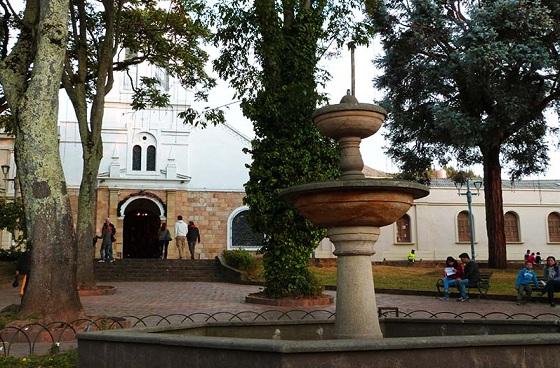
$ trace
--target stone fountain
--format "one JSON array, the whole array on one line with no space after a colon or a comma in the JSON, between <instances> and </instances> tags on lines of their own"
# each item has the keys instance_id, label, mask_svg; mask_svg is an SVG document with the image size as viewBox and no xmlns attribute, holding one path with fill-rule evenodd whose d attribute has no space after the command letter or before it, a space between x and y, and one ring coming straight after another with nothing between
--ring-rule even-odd
<instances>
[{"instance_id":1,"label":"stone fountain","mask_svg":"<svg viewBox=\"0 0 560 368\"><path fill-rule=\"evenodd\" d=\"M380 233L380 227L391 224L406 213L415 199L429 195L427 187L416 183L384 179L365 178L363 171L364 165L359 148L361 140L375 134L382 125L386 115L385 110L378 106L359 102L354 96L348 94L342 98L339 104L326 106L315 111L313 115L313 121L323 135L337 140L341 148L340 164L341 176L338 180L312 183L296 186L282 192L281 196L292 203L304 216L317 226L328 228L328 236L335 246L334 253L337 257L337 288L335 334L337 338L382 338L382 333L378 321L372 270L371 256L375 253L374 246Z\"/></svg>"},{"instance_id":2,"label":"stone fountain","mask_svg":"<svg viewBox=\"0 0 560 368\"><path fill-rule=\"evenodd\" d=\"M342 149L340 164L342 175L338 180L305 184L287 189L280 194L316 225L327 228L329 237L335 245L334 253L337 257L337 295L335 320L307 320L206 322L154 328L113 330L78 334L79 368L173 368L178 367L211 368L280 368L313 367L334 368L367 368L418 367L447 368L459 358L462 365L477 368L518 366L547 368L560 359L560 321L510 320L488 320L383 318L380 323L377 314L371 259L381 227L393 223L411 207L414 199L427 196L427 187L414 183L385 179L368 179L362 174L363 164L359 150L360 140L377 132L387 113L378 106L360 103L350 94L338 104L321 108L314 113L313 120L323 134L338 140Z\"/></svg>"}]
</instances>

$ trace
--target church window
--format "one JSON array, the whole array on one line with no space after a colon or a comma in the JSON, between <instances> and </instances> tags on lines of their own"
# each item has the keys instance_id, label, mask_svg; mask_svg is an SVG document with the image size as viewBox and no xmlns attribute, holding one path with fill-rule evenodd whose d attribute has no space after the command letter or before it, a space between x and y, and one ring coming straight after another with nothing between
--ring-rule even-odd
<instances>
[{"instance_id":1,"label":"church window","mask_svg":"<svg viewBox=\"0 0 560 368\"><path fill-rule=\"evenodd\" d=\"M411 241L411 228L410 223L411 225L410 217L406 214L404 215L396 221L397 231L397 243L410 243Z\"/></svg>"},{"instance_id":2,"label":"church window","mask_svg":"<svg viewBox=\"0 0 560 368\"><path fill-rule=\"evenodd\" d=\"M147 147L147 159L146 170L149 171L155 171L156 169L156 150L155 146L151 145Z\"/></svg>"},{"instance_id":3,"label":"church window","mask_svg":"<svg viewBox=\"0 0 560 368\"><path fill-rule=\"evenodd\" d=\"M165 91L169 91L169 75L165 70L161 68L157 68L155 72L155 76L156 80L158 80L159 83L161 88Z\"/></svg>"},{"instance_id":4,"label":"church window","mask_svg":"<svg viewBox=\"0 0 560 368\"><path fill-rule=\"evenodd\" d=\"M457 218L458 240L460 242L468 242L471 240L471 236L469 224L469 215L468 211L462 211L458 214Z\"/></svg>"},{"instance_id":5,"label":"church window","mask_svg":"<svg viewBox=\"0 0 560 368\"><path fill-rule=\"evenodd\" d=\"M511 211L509 211L504 214L504 226L506 242L520 242L519 225L519 219L516 213Z\"/></svg>"},{"instance_id":6,"label":"church window","mask_svg":"<svg viewBox=\"0 0 560 368\"><path fill-rule=\"evenodd\" d=\"M264 234L253 231L248 222L249 210L243 210L234 216L231 222L231 248L250 248L254 249L259 248L264 244Z\"/></svg>"},{"instance_id":7,"label":"church window","mask_svg":"<svg viewBox=\"0 0 560 368\"><path fill-rule=\"evenodd\" d=\"M142 150L141 146L137 145L136 144L133 148L132 163L132 170L136 171L140 171L141 169L142 154Z\"/></svg>"},{"instance_id":8,"label":"church window","mask_svg":"<svg viewBox=\"0 0 560 368\"><path fill-rule=\"evenodd\" d=\"M553 212L549 214L548 219L548 227L549 241L552 242L560 242L560 214L557 212Z\"/></svg>"}]
</instances>

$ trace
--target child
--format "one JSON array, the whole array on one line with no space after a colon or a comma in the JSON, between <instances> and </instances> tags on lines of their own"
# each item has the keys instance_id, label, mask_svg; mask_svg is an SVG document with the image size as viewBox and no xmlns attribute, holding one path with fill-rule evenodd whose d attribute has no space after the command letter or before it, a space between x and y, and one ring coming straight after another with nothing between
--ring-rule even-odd
<instances>
[{"instance_id":1,"label":"child","mask_svg":"<svg viewBox=\"0 0 560 368\"><path fill-rule=\"evenodd\" d=\"M449 256L446 260L446 265L444 269L443 285L444 287L444 297L439 299L445 301L449 300L449 286L457 286L456 281L462 277L462 269L458 263L453 257Z\"/></svg>"},{"instance_id":2,"label":"child","mask_svg":"<svg viewBox=\"0 0 560 368\"><path fill-rule=\"evenodd\" d=\"M413 248L408 255L407 258L409 266L410 265L411 265L415 262L416 256L415 251Z\"/></svg>"},{"instance_id":3,"label":"child","mask_svg":"<svg viewBox=\"0 0 560 368\"><path fill-rule=\"evenodd\" d=\"M536 253L535 262L538 266L539 265L542 263L542 258L540 252L538 252Z\"/></svg>"},{"instance_id":4,"label":"child","mask_svg":"<svg viewBox=\"0 0 560 368\"><path fill-rule=\"evenodd\" d=\"M515 287L518 293L517 298L517 305L525 304L524 296L530 298L532 293L531 282L538 288L538 281L536 273L533 270L533 262L527 261L525 263L525 267L520 270L517 276L515 283Z\"/></svg>"}]
</instances>

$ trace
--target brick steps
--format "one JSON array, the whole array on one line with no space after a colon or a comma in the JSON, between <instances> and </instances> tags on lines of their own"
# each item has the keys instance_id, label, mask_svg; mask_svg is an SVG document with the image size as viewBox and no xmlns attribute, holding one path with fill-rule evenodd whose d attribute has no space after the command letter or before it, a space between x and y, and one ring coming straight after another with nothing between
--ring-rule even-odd
<instances>
[{"instance_id":1,"label":"brick steps","mask_svg":"<svg viewBox=\"0 0 560 368\"><path fill-rule=\"evenodd\" d=\"M127 259L123 260L117 260L112 263L96 263L94 268L97 281L223 281L218 264L213 260L170 260L148 259Z\"/></svg>"}]
</instances>

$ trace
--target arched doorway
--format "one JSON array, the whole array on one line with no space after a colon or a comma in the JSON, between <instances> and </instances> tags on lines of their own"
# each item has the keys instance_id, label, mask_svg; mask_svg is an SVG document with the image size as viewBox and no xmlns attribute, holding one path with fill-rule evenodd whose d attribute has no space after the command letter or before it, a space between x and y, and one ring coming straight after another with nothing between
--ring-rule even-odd
<instances>
[{"instance_id":1,"label":"arched doorway","mask_svg":"<svg viewBox=\"0 0 560 368\"><path fill-rule=\"evenodd\" d=\"M123 258L158 258L160 255L158 240L158 232L160 225L160 209L154 201L146 198L140 198L130 201L124 210L123 237Z\"/></svg>"}]
</instances>

